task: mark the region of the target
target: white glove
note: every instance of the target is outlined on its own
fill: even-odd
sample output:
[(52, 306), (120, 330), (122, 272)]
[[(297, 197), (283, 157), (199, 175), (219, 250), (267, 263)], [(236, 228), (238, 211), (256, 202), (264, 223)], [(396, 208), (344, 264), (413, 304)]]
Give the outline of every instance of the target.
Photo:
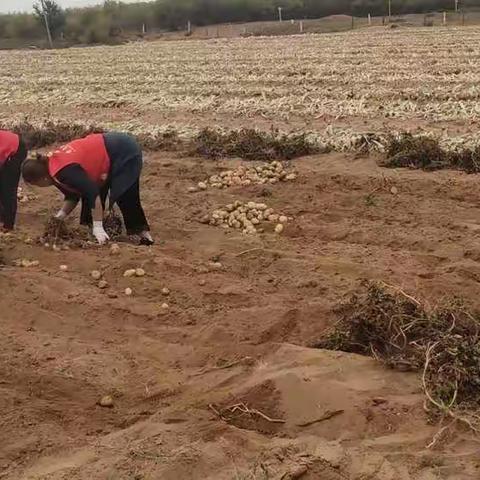
[(55, 218), (62, 221), (66, 219), (67, 215), (64, 211), (63, 209), (62, 209), (58, 211), (54, 218)]
[(93, 224), (93, 234), (97, 240), (99, 244), (103, 245), (103, 244), (110, 239), (103, 227), (103, 222), (99, 221), (94, 221)]

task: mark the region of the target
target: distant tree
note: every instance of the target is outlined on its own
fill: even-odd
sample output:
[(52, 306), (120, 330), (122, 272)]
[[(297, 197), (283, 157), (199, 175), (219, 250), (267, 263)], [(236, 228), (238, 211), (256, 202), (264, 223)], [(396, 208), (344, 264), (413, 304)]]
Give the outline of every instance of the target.
[(46, 15), (50, 28), (52, 36), (55, 38), (61, 33), (65, 26), (66, 19), (65, 14), (62, 8), (57, 4), (55, 0), (43, 0), (43, 6), (42, 2), (38, 2), (34, 3), (33, 7), (35, 16), (39, 22), (43, 25), (45, 20), (43, 15)]

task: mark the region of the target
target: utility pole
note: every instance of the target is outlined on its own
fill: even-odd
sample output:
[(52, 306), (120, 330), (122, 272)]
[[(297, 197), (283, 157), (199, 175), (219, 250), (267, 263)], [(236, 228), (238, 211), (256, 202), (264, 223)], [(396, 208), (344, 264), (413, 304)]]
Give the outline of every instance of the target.
[(279, 22), (282, 22), (283, 18), (282, 20), (282, 12), (283, 8), (282, 7), (278, 7)]
[(392, 12), (391, 7), (391, 0), (388, 0), (388, 19), (390, 24), (391, 20), (391, 16)]
[(50, 29), (48, 17), (46, 7), (44, 1), (45, 0), (40, 0), (41, 5), (47, 34), (49, 44), (51, 49), (53, 49), (53, 43)]
[(459, 0), (455, 0), (455, 12), (458, 13)]

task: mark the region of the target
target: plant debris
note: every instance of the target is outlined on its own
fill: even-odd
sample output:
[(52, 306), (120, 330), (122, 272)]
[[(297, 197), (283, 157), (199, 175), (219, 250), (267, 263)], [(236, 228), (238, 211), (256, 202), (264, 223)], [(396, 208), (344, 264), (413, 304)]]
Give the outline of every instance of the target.
[(460, 409), (477, 408), (480, 404), (480, 314), (470, 312), (457, 300), (442, 308), (428, 309), (415, 299), (399, 289), (379, 284), (368, 284), (366, 291), (355, 295), (345, 304), (338, 308), (339, 321), (315, 347), (371, 355), (391, 368), (403, 370), (423, 371), (424, 385), (425, 392), (430, 403), (445, 413), (455, 407)]
[(205, 127), (192, 141), (192, 153), (208, 158), (215, 159), (223, 157), (238, 157), (247, 160), (254, 160), (265, 161), (277, 159), (283, 159), (287, 160), (319, 152), (319, 147), (307, 138), (307, 134), (281, 134), (277, 131), (263, 132), (253, 129), (242, 129), (223, 132)]
[(39, 241), (46, 246), (51, 246), (56, 247), (60, 244), (64, 244), (66, 246), (71, 246), (85, 248), (91, 242), (92, 238), (87, 227), (81, 226), (74, 227), (69, 225), (64, 221), (51, 216), (47, 221), (44, 228), (44, 232)]
[(121, 218), (114, 210), (110, 210), (109, 212), (103, 221), (103, 225), (106, 232), (110, 239), (114, 239), (122, 235), (123, 231), (123, 223)]
[(480, 146), (450, 151), (446, 150), (440, 146), (438, 140), (424, 136), (416, 136), (406, 133), (398, 137), (391, 137), (389, 143), (386, 153), (388, 158), (382, 163), (382, 166), (393, 168), (407, 168), (428, 170), (453, 169), (464, 171), (468, 173), (480, 173)]

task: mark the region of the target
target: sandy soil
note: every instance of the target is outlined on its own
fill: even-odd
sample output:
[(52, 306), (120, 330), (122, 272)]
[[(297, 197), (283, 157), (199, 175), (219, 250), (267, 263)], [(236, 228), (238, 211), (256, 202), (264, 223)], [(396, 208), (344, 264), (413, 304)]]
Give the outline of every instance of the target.
[[(480, 199), (476, 177), (450, 172), (428, 173), (379, 169), (374, 160), (333, 155), (305, 158), (294, 162), (300, 174), (295, 183), (188, 194), (187, 188), (228, 164), (150, 153), (143, 181), (143, 197), (158, 243), (150, 250), (122, 243), (120, 256), (110, 256), (108, 247), (57, 252), (24, 244), (23, 239), (40, 235), (45, 217), (61, 200), (55, 191), (34, 191), (40, 198), (21, 206), (18, 232), (12, 240), (2, 240), (5, 265), (0, 272), (1, 299), (0, 374), (0, 475), (2, 479), (94, 480), (186, 479), (245, 480), (301, 478), (305, 480), (455, 480), (479, 478), (478, 444), (464, 431), (426, 449), (439, 427), (427, 423), (419, 379), (416, 375), (387, 370), (369, 358), (308, 348), (335, 319), (333, 307), (357, 288), (363, 279), (384, 280), (434, 304), (446, 296), (461, 295), (478, 308), (479, 259), (478, 206)], [(196, 222), (198, 215), (237, 199), (262, 201), (295, 217), (281, 237), (269, 232), (251, 238)], [(99, 290), (89, 274), (94, 268), (103, 272), (110, 288)], [(123, 278), (124, 269), (142, 266), (148, 274), (141, 278)], [(21, 268), (12, 266), (18, 257), (40, 260), (39, 267)], [(114, 408), (102, 408), (96, 404), (103, 395), (113, 396)], [(222, 270), (211, 269), (211, 261), (221, 261)], [(134, 289), (131, 298), (123, 293), (126, 287)], [(59, 271), (60, 264), (68, 264), (68, 272)], [(170, 296), (161, 295), (164, 287), (170, 288)]]

